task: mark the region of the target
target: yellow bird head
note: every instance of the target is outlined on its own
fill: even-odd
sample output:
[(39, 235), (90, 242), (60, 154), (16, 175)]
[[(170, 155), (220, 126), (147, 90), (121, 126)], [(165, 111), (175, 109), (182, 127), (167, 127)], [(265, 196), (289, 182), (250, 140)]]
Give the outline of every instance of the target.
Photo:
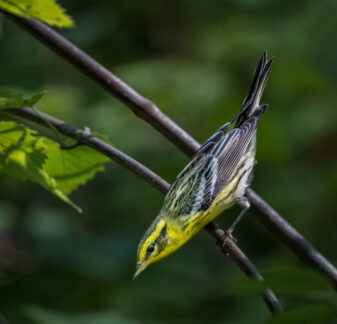
[(134, 279), (137, 276), (150, 264), (157, 261), (178, 249), (185, 241), (180, 240), (178, 232), (165, 220), (159, 216), (151, 225), (140, 242), (138, 249), (137, 262), (136, 271), (134, 275)]

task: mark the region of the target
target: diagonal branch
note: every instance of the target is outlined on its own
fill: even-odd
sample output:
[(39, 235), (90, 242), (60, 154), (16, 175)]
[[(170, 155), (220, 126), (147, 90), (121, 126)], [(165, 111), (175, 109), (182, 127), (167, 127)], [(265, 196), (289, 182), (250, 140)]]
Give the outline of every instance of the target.
[[(235, 243), (232, 239), (228, 238), (223, 239), (225, 234), (224, 231), (211, 221), (205, 228), (217, 241), (224, 239), (222, 252), (229, 254), (247, 276), (258, 281), (262, 281), (264, 280), (255, 267), (249, 260), (241, 250)], [(277, 312), (282, 312), (282, 309), (277, 298), (271, 289), (266, 289), (263, 294), (262, 297), (266, 304), (269, 309), (272, 313)]]
[[(5, 12), (3, 13), (34, 36), (56, 53), (76, 67), (111, 94), (124, 103), (139, 117), (146, 121), (161, 133), (190, 157), (196, 152), (199, 147), (199, 143), (175, 123), (171, 119), (161, 112), (155, 104), (142, 96), (99, 63), (51, 28), (36, 20), (30, 19), (20, 18)], [(258, 212), (255, 216), (258, 220), (272, 232), (296, 255), (304, 262), (311, 265), (314, 269), (320, 272), (332, 282), (335, 289), (337, 290), (337, 269), (319, 252), (296, 230), (287, 222), (269, 205), (257, 194), (253, 190), (249, 189), (247, 193), (252, 205)]]
[[(46, 122), (54, 126), (60, 133), (76, 140), (80, 143), (86, 145), (107, 156), (138, 176), (163, 193), (166, 194), (170, 186), (167, 182), (152, 171), (131, 157), (120, 151), (109, 144), (85, 131), (70, 125), (52, 116), (42, 113), (37, 114), (35, 111), (27, 107), (17, 108), (8, 109), (7, 112), (31, 121), (47, 126)], [(223, 230), (213, 223), (209, 223), (205, 228), (215, 239), (217, 243), (220, 247), (222, 252), (230, 255), (244, 273), (251, 278), (260, 281), (264, 279), (248, 258), (231, 238), (225, 236)], [(269, 288), (261, 295), (264, 301), (271, 313), (277, 313), (282, 312), (282, 308), (275, 294)]]
[(48, 26), (36, 20), (21, 18), (4, 11), (0, 10), (3, 13), (30, 33), (50, 48), (59, 55), (72, 64), (112, 95), (121, 101), (133, 111), (137, 116), (146, 121), (182, 150), (192, 156), (198, 148), (199, 144), (186, 132), (167, 116), (152, 102), (144, 97), (91, 57), (72, 43)]

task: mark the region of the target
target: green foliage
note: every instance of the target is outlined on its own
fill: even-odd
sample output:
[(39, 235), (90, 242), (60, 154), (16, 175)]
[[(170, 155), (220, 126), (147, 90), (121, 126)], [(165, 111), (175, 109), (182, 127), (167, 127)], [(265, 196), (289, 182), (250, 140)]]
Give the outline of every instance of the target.
[(44, 138), (43, 144), (47, 152), (48, 157), (44, 165), (44, 170), (55, 179), (57, 185), (64, 193), (69, 194), (79, 186), (84, 184), (95, 176), (96, 173), (104, 170), (103, 164), (109, 161), (107, 157), (86, 146), (82, 145), (70, 150), (61, 150), (59, 146), (52, 141)]
[(47, 173), (43, 166), (48, 154), (48, 148), (43, 138), (36, 138), (33, 131), (26, 127), (13, 122), (2, 121), (0, 124), (0, 145), (1, 149), (0, 170), (14, 178), (17, 178), (23, 181), (28, 180), (39, 184), (54, 194), (59, 198), (72, 206), (80, 212), (80, 208), (71, 201), (59, 187), (55, 179)]
[(39, 184), (62, 200), (70, 205), (80, 212), (82, 210), (68, 198), (67, 194), (69, 194), (80, 185), (85, 183), (94, 177), (97, 172), (104, 170), (103, 164), (108, 161), (108, 158), (87, 147), (77, 147), (71, 150), (62, 151), (58, 144), (44, 137), (37, 138), (35, 132), (27, 127), (10, 121), (0, 121), (0, 171), (23, 181), (28, 180)]
[(14, 93), (14, 91), (10, 89), (6, 89), (4, 90), (0, 90), (0, 109), (15, 108), (15, 107), (26, 106), (32, 106), (34, 105), (44, 96), (45, 92), (40, 92), (30, 97), (26, 98), (24, 98), (23, 94), (18, 93)]
[(35, 18), (40, 20), (50, 25), (61, 27), (72, 27), (74, 23), (71, 17), (67, 15), (61, 7), (53, 0), (0, 0), (0, 8), (1, 8), (11, 13), (22, 17), (29, 18)]
[[(0, 144), (1, 150), (0, 171), (23, 181), (28, 180), (39, 184), (62, 200), (81, 212), (81, 209), (68, 198), (67, 194), (69, 194), (78, 187), (94, 177), (96, 173), (104, 170), (103, 164), (110, 159), (86, 146), (79, 146), (69, 150), (62, 150), (58, 144), (51, 140), (44, 137), (38, 137), (36, 132), (23, 125), (13, 122), (8, 122), (2, 121), (0, 124)], [(12, 108), (22, 106), (33, 106), (41, 99), (45, 92), (41, 92), (25, 99), (23, 94), (14, 93), (12, 90), (2, 90), (0, 93), (0, 109)]]

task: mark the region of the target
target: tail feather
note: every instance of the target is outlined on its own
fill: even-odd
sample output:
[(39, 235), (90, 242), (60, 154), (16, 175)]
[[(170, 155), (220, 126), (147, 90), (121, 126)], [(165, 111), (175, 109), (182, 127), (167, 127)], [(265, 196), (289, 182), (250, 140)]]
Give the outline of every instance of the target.
[(254, 74), (253, 80), (250, 87), (248, 94), (244, 101), (243, 105), (241, 109), (231, 120), (232, 121), (226, 123), (215, 132), (199, 149), (195, 156), (201, 153), (209, 153), (213, 149), (215, 145), (221, 141), (226, 133), (234, 122), (236, 121), (234, 128), (239, 128), (246, 121), (250, 118), (259, 116), (260, 118), (267, 107), (267, 104), (260, 107), (259, 102), (266, 84), (273, 60), (274, 59), (267, 60), (267, 53), (265, 52), (259, 61)]
[(245, 99), (242, 108), (238, 114), (233, 117), (232, 121), (237, 119), (235, 127), (239, 127), (243, 122), (253, 114), (256, 108), (260, 106), (260, 100), (263, 93), (273, 61), (273, 59), (267, 60), (267, 54), (265, 51), (263, 55), (257, 65), (251, 85), (248, 94)]

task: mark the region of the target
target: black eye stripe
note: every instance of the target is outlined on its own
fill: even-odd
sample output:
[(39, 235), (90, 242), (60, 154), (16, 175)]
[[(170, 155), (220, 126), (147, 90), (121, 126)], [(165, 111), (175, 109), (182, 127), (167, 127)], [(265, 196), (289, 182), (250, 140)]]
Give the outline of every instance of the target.
[(167, 225), (165, 225), (161, 231), (159, 237), (164, 236), (167, 234)]

